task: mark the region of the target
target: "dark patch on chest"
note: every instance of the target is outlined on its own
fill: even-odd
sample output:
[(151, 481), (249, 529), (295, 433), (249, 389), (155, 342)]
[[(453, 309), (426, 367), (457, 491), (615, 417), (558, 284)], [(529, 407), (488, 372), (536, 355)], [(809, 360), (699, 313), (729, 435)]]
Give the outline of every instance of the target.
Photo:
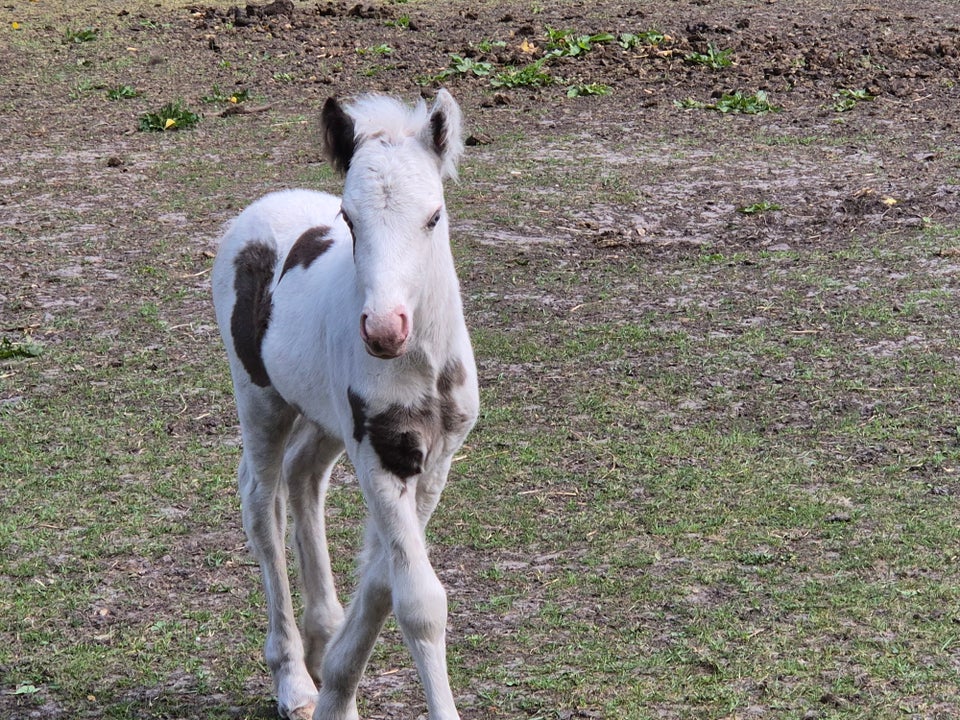
[(354, 425), (353, 437), (359, 443), (368, 438), (383, 468), (403, 480), (421, 473), (426, 459), (425, 454), (437, 439), (462, 428), (470, 417), (457, 406), (453, 394), (466, 380), (466, 370), (458, 359), (447, 364), (437, 377), (436, 394), (427, 396), (414, 406), (392, 405), (372, 416), (367, 415), (367, 402), (351, 388), (347, 389)]
[(302, 233), (291, 248), (285, 260), (280, 276), (281, 281), (287, 270), (299, 265), (306, 270), (316, 259), (328, 250), (333, 243), (332, 238), (328, 237), (331, 229), (327, 226), (318, 226), (309, 229)]
[(235, 273), (234, 283), (236, 298), (231, 319), (231, 332), (235, 351), (254, 384), (267, 388), (271, 383), (262, 358), (261, 349), (263, 338), (269, 324), (272, 311), (272, 297), (270, 289), (277, 257), (274, 248), (262, 243), (251, 243), (240, 251), (234, 261)]

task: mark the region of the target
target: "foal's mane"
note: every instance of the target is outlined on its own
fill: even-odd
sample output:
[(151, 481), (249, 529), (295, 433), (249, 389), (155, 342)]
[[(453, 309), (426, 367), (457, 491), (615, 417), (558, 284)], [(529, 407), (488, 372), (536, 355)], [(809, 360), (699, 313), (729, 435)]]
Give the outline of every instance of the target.
[(391, 97), (379, 95), (361, 95), (344, 108), (353, 120), (358, 139), (363, 138), (378, 137), (391, 144), (397, 144), (408, 138), (416, 136), (423, 128), (428, 119), (427, 103), (422, 99), (411, 107)]

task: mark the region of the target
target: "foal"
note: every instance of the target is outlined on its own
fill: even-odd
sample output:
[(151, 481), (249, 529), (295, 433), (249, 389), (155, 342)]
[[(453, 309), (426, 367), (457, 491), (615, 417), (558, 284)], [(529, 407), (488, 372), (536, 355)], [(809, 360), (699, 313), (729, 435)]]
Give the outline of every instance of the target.
[[(476, 370), (450, 247), (442, 181), (453, 176), (463, 147), (460, 109), (448, 91), (440, 90), (431, 109), (422, 101), (412, 108), (383, 96), (367, 96), (346, 107), (330, 98), (321, 112), (325, 152), (332, 165), (345, 175), (343, 198), (304, 190), (273, 193), (252, 204), (227, 227), (213, 268), (212, 281), (217, 318), (230, 363), (243, 441), (239, 475), (243, 522), (251, 550), (260, 562), (270, 618), (265, 651), (282, 715), (300, 720), (356, 720), (356, 688), (387, 614), (393, 611), (422, 679), (431, 720), (458, 719), (448, 679), (445, 654), (446, 594), (428, 559), (424, 528), (437, 504), (454, 455), (475, 422), (479, 406)], [(323, 506), (332, 466), (345, 450), (353, 463), (368, 511), (358, 588), (345, 614), (338, 600), (326, 545)], [(292, 537), (300, 563), (304, 604), (301, 636), (295, 621), (285, 560), (287, 502), (294, 521)]]

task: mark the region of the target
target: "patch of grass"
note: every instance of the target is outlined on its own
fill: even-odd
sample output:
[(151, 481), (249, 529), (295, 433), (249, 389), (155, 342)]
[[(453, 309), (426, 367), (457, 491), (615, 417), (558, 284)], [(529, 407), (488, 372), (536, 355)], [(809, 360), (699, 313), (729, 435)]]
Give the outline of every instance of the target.
[(768, 201), (761, 201), (743, 206), (737, 208), (737, 212), (747, 215), (751, 215), (760, 214), (766, 212), (781, 210), (782, 206), (779, 204)]
[(140, 97), (141, 93), (134, 88), (128, 85), (119, 85), (107, 90), (106, 97), (110, 100), (116, 101)]
[(3, 337), (0, 341), (0, 360), (39, 357), (43, 352), (43, 347), (32, 341), (14, 342), (7, 337)]
[(706, 53), (691, 52), (684, 57), (686, 62), (705, 66), (712, 70), (719, 70), (728, 67), (732, 65), (732, 50), (721, 50), (710, 42)]
[(378, 45), (365, 48), (357, 48), (356, 51), (358, 55), (369, 55), (384, 56), (391, 55), (395, 50), (389, 45), (385, 43), (382, 43)]
[(388, 20), (383, 24), (387, 27), (391, 27), (405, 30), (410, 28), (411, 20), (410, 15), (401, 15), (395, 20)]
[(477, 49), (483, 53), (489, 53), (496, 49), (502, 48), (506, 47), (507, 43), (501, 40), (491, 40), (484, 40), (477, 43)]
[(188, 109), (179, 99), (165, 105), (155, 112), (149, 112), (140, 116), (138, 123), (138, 130), (142, 131), (155, 132), (175, 131), (189, 128), (198, 123), (202, 117)]
[(612, 88), (608, 85), (600, 83), (582, 83), (570, 86), (567, 90), (567, 97), (598, 96), (608, 95), (612, 92)]
[(759, 91), (749, 95), (739, 91), (732, 93), (725, 93), (713, 103), (706, 103), (689, 98), (681, 101), (675, 101), (675, 106), (684, 109), (705, 109), (724, 113), (747, 114), (764, 114), (770, 112), (779, 112), (782, 108), (771, 104), (765, 91)]
[(92, 42), (98, 39), (100, 30), (96, 28), (90, 27), (82, 29), (73, 29), (69, 28), (64, 31), (63, 38), (64, 43), (71, 44), (78, 44)]

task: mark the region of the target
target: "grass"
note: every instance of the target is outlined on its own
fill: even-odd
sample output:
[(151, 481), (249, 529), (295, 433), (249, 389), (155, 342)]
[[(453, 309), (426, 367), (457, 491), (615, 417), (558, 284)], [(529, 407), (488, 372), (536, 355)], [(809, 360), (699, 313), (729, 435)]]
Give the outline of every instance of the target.
[(778, 112), (781, 108), (772, 104), (769, 100), (765, 91), (757, 91), (752, 94), (746, 94), (740, 91), (732, 93), (724, 93), (716, 102), (706, 103), (690, 99), (674, 102), (677, 107), (685, 109), (703, 109), (715, 111), (722, 113), (745, 114), (764, 114), (770, 112)]

